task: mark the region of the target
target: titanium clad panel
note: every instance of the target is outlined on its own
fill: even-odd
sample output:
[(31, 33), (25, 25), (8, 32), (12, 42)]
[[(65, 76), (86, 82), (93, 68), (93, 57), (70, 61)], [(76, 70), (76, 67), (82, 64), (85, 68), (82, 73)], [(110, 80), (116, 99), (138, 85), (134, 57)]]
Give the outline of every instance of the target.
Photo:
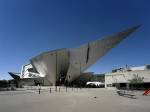
[(88, 43), (88, 44), (83, 45), (80, 47), (72, 49), (70, 49), (70, 64), (69, 69), (67, 75), (68, 81), (72, 81), (79, 76), (80, 76), (81, 73), (87, 69), (92, 65), (99, 59), (101, 58), (109, 51), (118, 44), (129, 35), (136, 30), (139, 26), (134, 26), (136, 27), (133, 27), (123, 31), (111, 36), (108, 36), (102, 39), (99, 39), (93, 42)]
[(60, 76), (60, 75), (64, 74), (66, 76), (68, 68), (69, 62), (68, 51), (65, 49), (60, 49), (62, 50), (57, 50), (50, 52), (43, 53), (35, 57), (30, 60), (32, 65), (33, 65), (40, 74), (42, 76), (46, 77), (48, 81), (54, 85), (55, 85), (57, 80), (59, 80)]
[(48, 53), (44, 53), (31, 59), (31, 64), (33, 64), (36, 69), (40, 74), (42, 76), (46, 77), (50, 83), (55, 84), (56, 80), (56, 53), (54, 52), (46, 52)]

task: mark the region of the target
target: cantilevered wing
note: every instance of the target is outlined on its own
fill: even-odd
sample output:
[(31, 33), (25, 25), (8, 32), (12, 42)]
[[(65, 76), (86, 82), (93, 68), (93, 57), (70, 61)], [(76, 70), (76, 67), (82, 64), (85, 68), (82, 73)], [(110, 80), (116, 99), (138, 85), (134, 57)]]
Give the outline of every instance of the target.
[(76, 78), (84, 71), (92, 65), (99, 59), (103, 56), (114, 47), (118, 44), (130, 34), (136, 30), (139, 26), (135, 26), (135, 27), (130, 28), (124, 31), (118, 33), (114, 35), (105, 37), (105, 38), (97, 40), (93, 42), (88, 42), (90, 43), (81, 46), (77, 48), (71, 49), (70, 50), (70, 64), (67, 75), (66, 79), (70, 82), (74, 80)]
[(18, 73), (8, 72), (12, 78), (18, 81), (19, 79), (20, 81), (20, 73)]

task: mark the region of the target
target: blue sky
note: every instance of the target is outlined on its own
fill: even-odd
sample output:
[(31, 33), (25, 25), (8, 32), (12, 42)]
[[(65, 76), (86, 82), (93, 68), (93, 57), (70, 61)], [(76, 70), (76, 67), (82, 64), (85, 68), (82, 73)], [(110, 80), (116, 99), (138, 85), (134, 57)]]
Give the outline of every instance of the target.
[(127, 64), (133, 66), (138, 66), (148, 64), (150, 64), (150, 51), (149, 53), (150, 45), (150, 16), (149, 12), (150, 10), (150, 0), (0, 0), (0, 79), (9, 79), (10, 77), (7, 72), (9, 71), (20, 72), (22, 65), (27, 63), (30, 58), (37, 55), (42, 52), (56, 49), (61, 48), (72, 48), (93, 40), (112, 34), (132, 26), (140, 24), (144, 24), (138, 31), (134, 33), (128, 38), (112, 50), (88, 70), (86, 71), (93, 71), (97, 73), (102, 73), (107, 72), (112, 70), (110, 69), (121, 67)]

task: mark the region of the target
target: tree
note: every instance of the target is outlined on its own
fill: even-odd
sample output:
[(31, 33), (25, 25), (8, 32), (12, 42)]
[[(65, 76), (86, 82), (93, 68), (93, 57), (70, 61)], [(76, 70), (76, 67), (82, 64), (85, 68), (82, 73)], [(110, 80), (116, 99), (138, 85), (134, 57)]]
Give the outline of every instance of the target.
[(136, 86), (136, 90), (137, 88), (137, 86), (143, 83), (144, 77), (141, 77), (137, 74), (133, 74), (133, 78), (130, 80), (129, 81), (133, 88), (133, 85)]

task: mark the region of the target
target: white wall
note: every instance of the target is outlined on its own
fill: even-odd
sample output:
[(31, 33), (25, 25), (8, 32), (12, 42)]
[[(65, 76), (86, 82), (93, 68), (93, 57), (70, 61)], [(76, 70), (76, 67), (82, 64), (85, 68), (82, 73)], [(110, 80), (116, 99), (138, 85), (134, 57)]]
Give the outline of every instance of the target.
[(138, 70), (134, 71), (129, 71), (123, 72), (123, 71), (112, 73), (106, 73), (105, 76), (105, 88), (106, 86), (106, 85), (114, 83), (128, 83), (130, 79), (131, 80), (134, 76), (134, 75), (138, 75), (140, 77), (144, 77), (144, 80), (142, 81), (146, 82), (150, 82), (150, 70)]

